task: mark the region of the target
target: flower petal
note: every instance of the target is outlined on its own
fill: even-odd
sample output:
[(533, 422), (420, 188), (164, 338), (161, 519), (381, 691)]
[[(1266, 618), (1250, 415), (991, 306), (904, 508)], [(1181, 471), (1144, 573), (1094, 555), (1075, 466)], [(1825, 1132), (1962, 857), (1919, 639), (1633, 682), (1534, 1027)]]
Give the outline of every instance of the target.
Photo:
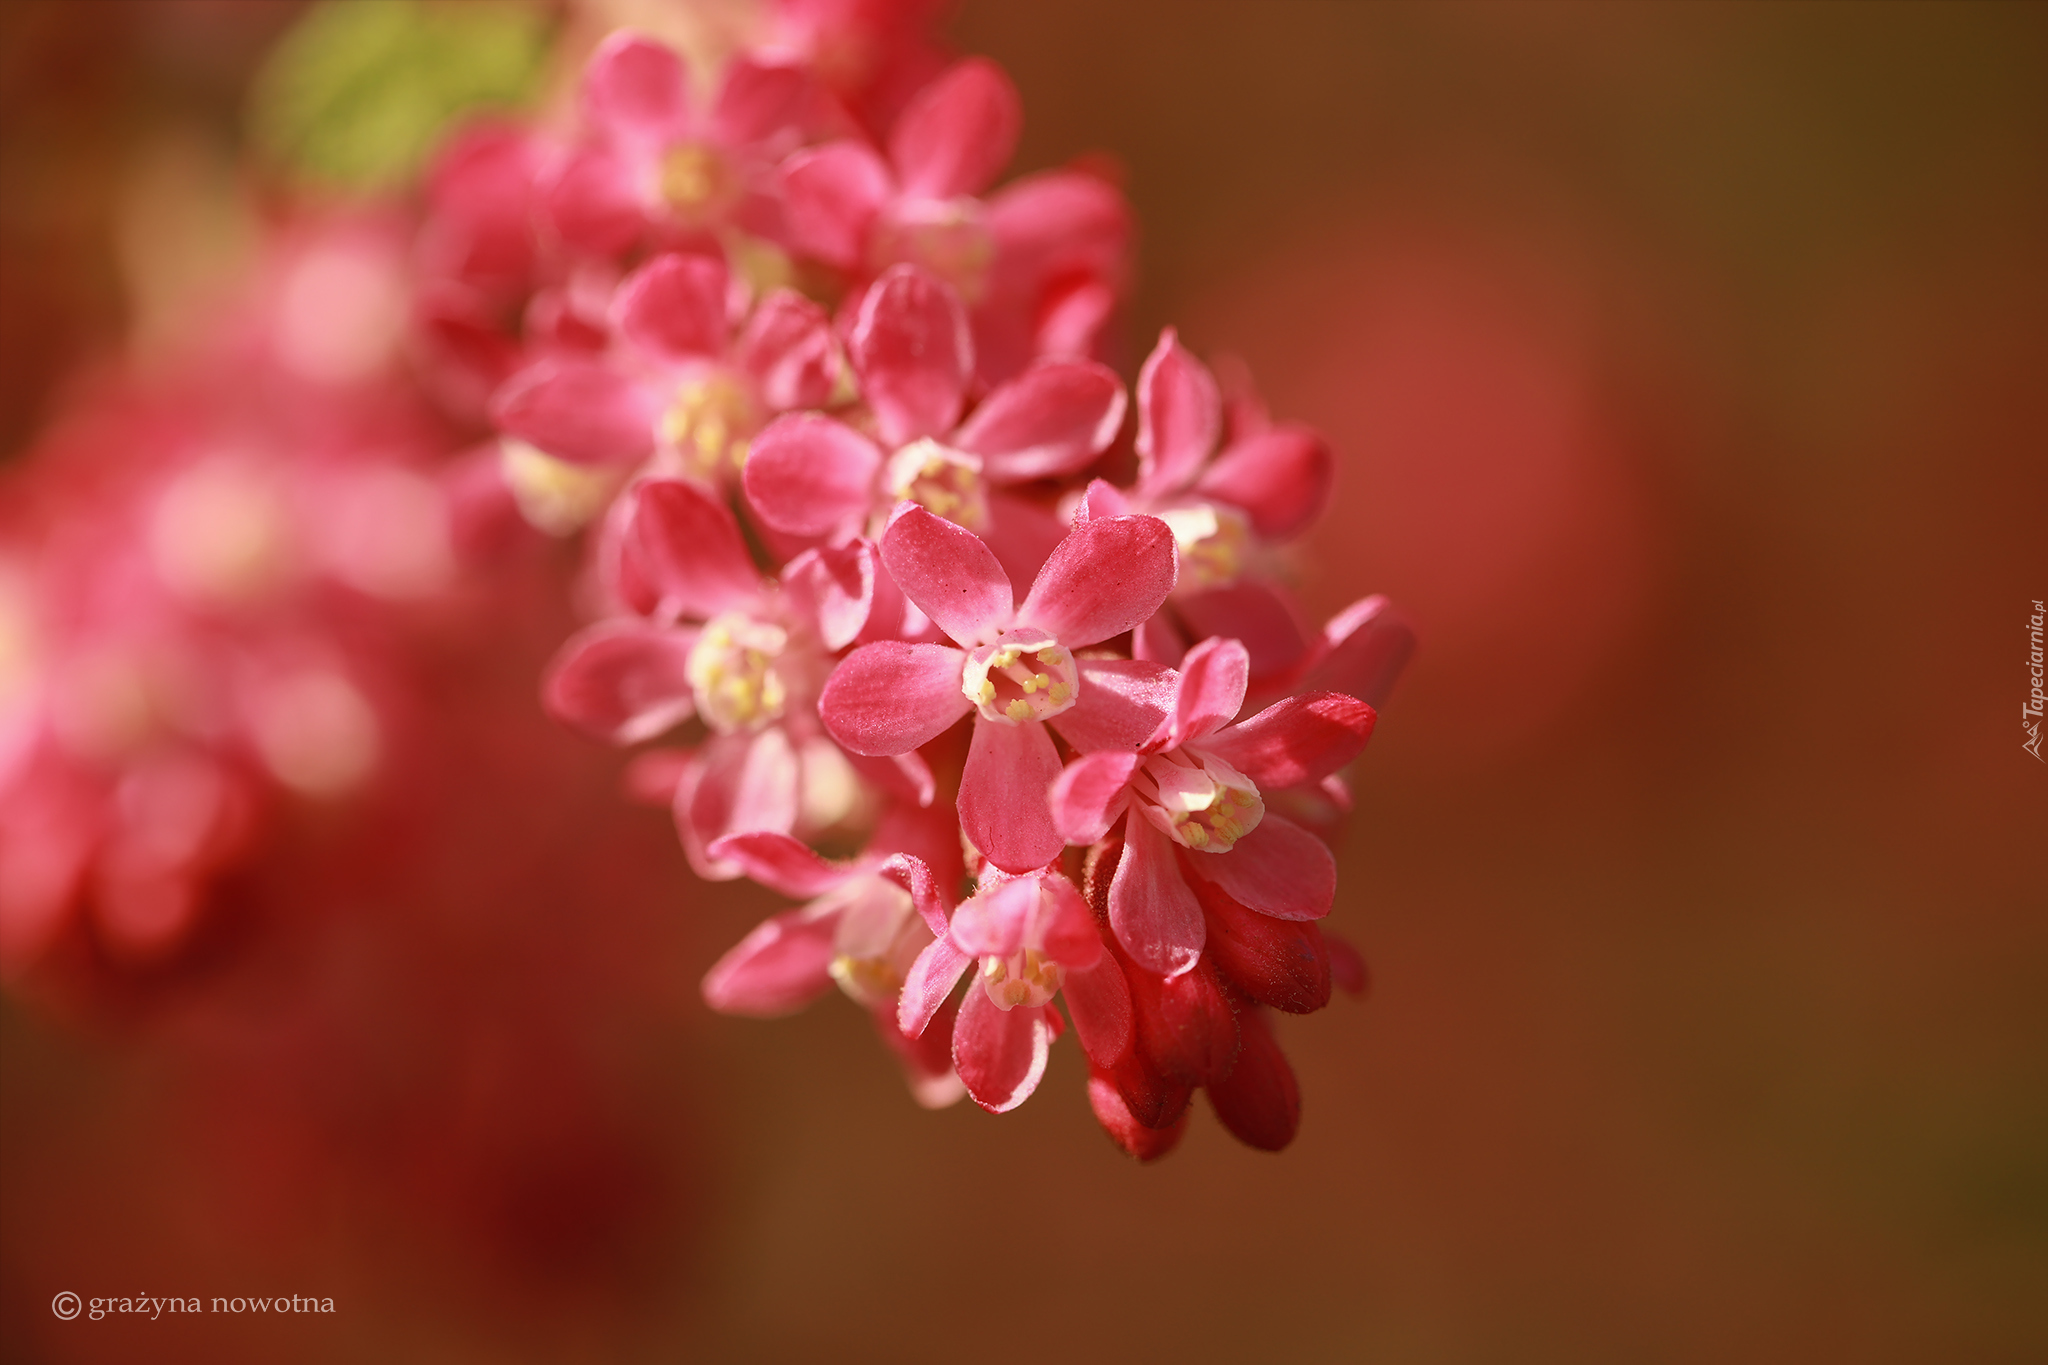
[(646, 215), (637, 191), (634, 166), (628, 158), (605, 148), (581, 148), (567, 154), (549, 173), (543, 183), (542, 196), (548, 222), (568, 246), (605, 258), (623, 253), (639, 239), (646, 226)]
[(1013, 588), (987, 544), (977, 535), (915, 504), (900, 504), (879, 542), (884, 567), (905, 596), (956, 642), (969, 647), (993, 641), (1012, 621)]
[(1147, 820), (1134, 818), (1125, 821), (1126, 844), (1109, 891), (1109, 921), (1120, 944), (1138, 965), (1161, 976), (1177, 976), (1194, 968), (1206, 937), (1199, 902), (1182, 877), (1170, 840)]
[(579, 464), (621, 464), (642, 459), (653, 450), (655, 411), (649, 396), (639, 383), (600, 362), (576, 357), (544, 358), (511, 377), (493, 396), (489, 415), (499, 430), (557, 458)]
[(819, 91), (807, 68), (789, 63), (770, 61), (742, 54), (728, 61), (709, 121), (714, 139), (728, 147), (743, 147), (765, 143), (774, 144), (801, 137), (804, 124), (811, 118)]
[(907, 853), (896, 853), (886, 860), (876, 870), (878, 875), (886, 877), (903, 887), (911, 894), (913, 905), (935, 937), (944, 938), (949, 930), (945, 900), (931, 866), (923, 859)]
[(1105, 480), (1098, 478), (1090, 481), (1073, 513), (1075, 522), (1127, 515), (1133, 511), (1130, 502), (1123, 492)]
[(1199, 876), (1216, 884), (1244, 907), (1281, 919), (1314, 920), (1327, 915), (1333, 902), (1336, 876), (1334, 860), (1326, 845), (1305, 830), (1269, 810), (1257, 827), (1226, 853), (1191, 855), (1187, 862)]
[(1037, 876), (1024, 876), (1004, 880), (963, 901), (953, 915), (949, 931), (955, 944), (971, 956), (1007, 956), (1023, 950), (1026, 932), (1036, 917), (1041, 897), (1041, 882)]
[(788, 834), (770, 831), (756, 831), (727, 836), (713, 843), (707, 851), (713, 859), (738, 865), (745, 876), (791, 898), (810, 899), (832, 890), (857, 872), (859, 868), (831, 862)]
[(1088, 1090), (1092, 1112), (1111, 1140), (1128, 1155), (1142, 1162), (1151, 1162), (1169, 1153), (1178, 1143), (1186, 1128), (1186, 1114), (1184, 1105), (1174, 1121), (1164, 1128), (1152, 1128), (1140, 1123), (1123, 1095), (1117, 1076), (1105, 1069), (1091, 1068)]
[(907, 195), (943, 200), (978, 193), (992, 182), (1013, 153), (1022, 123), (1021, 101), (1008, 76), (995, 63), (980, 57), (962, 60), (919, 93), (897, 121), (890, 138), (890, 153)]
[(897, 1025), (903, 1035), (914, 1038), (920, 1036), (939, 1013), (957, 983), (973, 960), (942, 933), (923, 949), (906, 975), (897, 1008)]
[(1024, 604), (1017, 610), (1017, 622), (1047, 630), (1068, 648), (1079, 648), (1105, 640), (1139, 625), (1156, 612), (1176, 583), (1177, 556), (1171, 531), (1163, 521), (1146, 515), (1091, 520), (1076, 524), (1042, 567)]
[(1329, 1004), (1333, 973), (1332, 956), (1319, 926), (1312, 922), (1279, 919), (1244, 908), (1219, 887), (1198, 878), (1191, 883), (1205, 911), (1208, 935), (1203, 952), (1233, 986), (1259, 1003), (1291, 1013), (1311, 1013)]
[(646, 35), (623, 29), (610, 35), (601, 43), (587, 64), (580, 93), (584, 116), (609, 135), (631, 141), (655, 144), (671, 141), (686, 131), (689, 115), (687, 76), (681, 59), (673, 50)]
[(782, 416), (754, 437), (741, 478), (749, 503), (768, 525), (795, 536), (821, 536), (859, 527), (876, 501), (875, 481), (883, 456), (867, 438), (836, 420), (810, 412)]
[(1224, 1126), (1241, 1141), (1258, 1150), (1280, 1151), (1290, 1144), (1298, 1129), (1300, 1116), (1299, 1088), (1294, 1073), (1258, 1010), (1247, 1010), (1240, 1018), (1240, 1052), (1228, 1075), (1210, 1083), (1207, 1088), (1211, 1106)]
[(866, 244), (881, 208), (894, 189), (886, 164), (873, 151), (856, 142), (841, 141), (798, 152), (783, 163), (780, 172), (790, 244), (796, 252), (841, 269), (855, 269), (866, 257)]
[(1128, 784), (1141, 759), (1132, 751), (1101, 750), (1086, 754), (1066, 766), (1052, 786), (1050, 800), (1054, 824), (1068, 844), (1089, 845), (1101, 839), (1125, 809)]
[(1061, 990), (1082, 1048), (1095, 1065), (1106, 1068), (1115, 1066), (1128, 1054), (1132, 1040), (1132, 1006), (1128, 987), (1119, 965), (1105, 952), (1091, 968), (1068, 971)]
[(952, 287), (914, 265), (895, 265), (879, 277), (862, 298), (848, 341), (849, 353), (885, 444), (899, 447), (921, 437), (940, 436), (954, 427), (973, 368), (972, 345), (965, 311)]
[(814, 548), (803, 553), (789, 563), (782, 574), (783, 587), (793, 606), (813, 628), (827, 651), (835, 652), (853, 642), (865, 625), (872, 601), (875, 581), (875, 552), (872, 543), (861, 539), (847, 546)]
[(1114, 372), (1090, 360), (1045, 362), (990, 392), (949, 443), (982, 457), (984, 477), (995, 483), (1011, 483), (1072, 473), (1089, 463), (1115, 439), (1127, 406), (1123, 388)]
[(1065, 845), (1052, 821), (1048, 794), (1062, 767), (1050, 733), (1039, 723), (1008, 724), (977, 716), (957, 804), (962, 832), (995, 866), (1015, 874), (1039, 870), (1057, 858)]
[(837, 666), (826, 683), (819, 704), (821, 718), (833, 738), (853, 753), (873, 757), (886, 757), (909, 752), (945, 731), (973, 707), (961, 691), (965, 654), (947, 646), (886, 641), (861, 646)]
[(666, 610), (702, 619), (758, 599), (763, 587), (731, 512), (697, 484), (677, 479), (646, 479), (631, 488), (621, 555), (655, 592)]
[(1080, 664), (1082, 684), (1076, 705), (1049, 722), (1069, 745), (1084, 753), (1100, 750), (1136, 750), (1145, 745), (1172, 708), (1177, 678), (1170, 668), (1142, 660), (1081, 659)]
[(1195, 492), (1238, 507), (1249, 515), (1254, 531), (1266, 541), (1289, 540), (1306, 530), (1326, 508), (1334, 478), (1334, 456), (1319, 434), (1301, 427), (1280, 427), (1248, 438), (1230, 447), (1198, 479)]
[(1287, 698), (1237, 725), (1201, 740), (1200, 750), (1223, 759), (1266, 790), (1276, 790), (1319, 780), (1343, 767), (1362, 752), (1374, 728), (1377, 713), (1364, 702), (1335, 692)]
[(724, 261), (707, 256), (666, 253), (647, 261), (622, 282), (612, 302), (612, 317), (621, 335), (641, 352), (670, 364), (694, 357), (715, 356), (724, 350), (727, 334), (727, 306), (728, 274)]
[(993, 1113), (1009, 1112), (1027, 1099), (1042, 1078), (1047, 1063), (1051, 1036), (1044, 1009), (1022, 1006), (1006, 1011), (994, 1004), (985, 992), (970, 984), (954, 1027), (954, 1066), (976, 1104)]
[(1179, 343), (1175, 329), (1164, 328), (1158, 344), (1141, 369), (1137, 387), (1140, 421), (1136, 445), (1140, 461), (1139, 489), (1149, 496), (1156, 497), (1179, 491), (1194, 481), (1198, 470), (1217, 445), (1221, 423), (1221, 402), (1215, 380), (1206, 367)]
[(694, 715), (693, 693), (685, 671), (696, 633), (609, 622), (580, 632), (564, 645), (549, 668), (542, 689), (543, 703), (551, 716), (589, 734), (620, 745), (632, 745), (655, 737)]
[(1325, 689), (1357, 697), (1377, 708), (1383, 705), (1416, 646), (1415, 631), (1406, 616), (1382, 595), (1373, 595), (1349, 606), (1330, 619), (1311, 653), (1297, 685), (1304, 688)]
[(763, 401), (771, 412), (820, 407), (829, 402), (842, 368), (827, 314), (821, 306), (790, 289), (775, 289), (759, 302), (734, 346), (733, 362), (753, 378)]
[(1031, 581), (1066, 534), (1070, 526), (1040, 504), (1001, 487), (988, 490), (989, 524), (983, 535), (1010, 583)]
[(812, 916), (804, 907), (780, 913), (762, 922), (737, 945), (720, 958), (703, 979), (702, 991), (707, 1004), (721, 1013), (758, 1017), (772, 1017), (795, 1012), (831, 987), (829, 968), (835, 954), (836, 915)]
[(1181, 664), (1173, 711), (1151, 738), (1148, 749), (1163, 750), (1208, 736), (1230, 723), (1242, 706), (1249, 677), (1249, 657), (1243, 645), (1234, 639), (1209, 638), (1190, 650)]
[(706, 880), (730, 880), (743, 874), (739, 865), (712, 857), (708, 848), (726, 835), (753, 831), (790, 832), (799, 810), (800, 772), (796, 754), (779, 727), (770, 727), (754, 735), (717, 736), (698, 752), (698, 761), (677, 788), (675, 813), (678, 830), (693, 871)]
[(1309, 647), (1292, 607), (1272, 586), (1257, 582), (1242, 582), (1235, 585), (1180, 594), (1173, 605), (1191, 641), (1213, 636), (1240, 640), (1250, 655), (1250, 676), (1255, 687), (1282, 676), (1299, 665)]

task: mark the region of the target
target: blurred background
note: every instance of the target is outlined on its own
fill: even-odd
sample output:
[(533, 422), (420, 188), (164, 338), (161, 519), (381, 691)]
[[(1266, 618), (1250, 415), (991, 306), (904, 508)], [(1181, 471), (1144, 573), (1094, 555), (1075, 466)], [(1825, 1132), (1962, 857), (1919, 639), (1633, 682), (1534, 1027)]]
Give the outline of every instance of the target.
[[(859, 1014), (835, 1001), (770, 1024), (709, 1015), (694, 982), (776, 897), (691, 882), (664, 816), (616, 800), (617, 761), (545, 726), (530, 681), (569, 616), (438, 643), (437, 677), (479, 713), (434, 751), (449, 777), (405, 815), (426, 871), (379, 880), (348, 854), (367, 833), (309, 821), (231, 890), (304, 912), (201, 942), (169, 966), (17, 987), (0, 1002), (0, 1322), (8, 1361), (942, 1360), (970, 1352), (1080, 1359), (1487, 1361), (2040, 1361), (2048, 1348), (2048, 770), (2021, 750), (2028, 614), (2048, 589), (2048, 6), (1230, 3), (962, 3), (946, 32), (1009, 68), (1026, 102), (1019, 173), (1087, 156), (1119, 166), (1142, 228), (1131, 358), (1169, 321), (1200, 351), (1240, 356), (1277, 414), (1321, 426), (1344, 462), (1300, 585), (1318, 613), (1384, 590), (1421, 622), (1424, 643), (1363, 760), (1334, 921), (1372, 961), (1374, 995), (1280, 1027), (1306, 1097), (1300, 1139), (1278, 1158), (1242, 1149), (1203, 1113), (1178, 1153), (1140, 1169), (1105, 1142), (1086, 1109), (1078, 1053), (1057, 1047), (1043, 1092), (1014, 1115), (917, 1110)], [(0, 11), (0, 443), (13, 457), (149, 317), (129, 286), (152, 172), (234, 164), (253, 72), (298, 15), (290, 3), (15, 1)], [(55, 1321), (59, 1289), (85, 1294), (315, 1294), (336, 1299), (332, 1318)], [(550, 789), (547, 813), (434, 791)]]

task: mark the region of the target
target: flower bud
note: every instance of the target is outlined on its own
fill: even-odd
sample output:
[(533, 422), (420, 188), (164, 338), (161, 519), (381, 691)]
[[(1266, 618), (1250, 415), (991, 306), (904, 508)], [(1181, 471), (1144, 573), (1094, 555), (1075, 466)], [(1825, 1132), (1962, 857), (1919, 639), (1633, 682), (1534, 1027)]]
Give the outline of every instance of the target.
[(1256, 1010), (1248, 1010), (1238, 1019), (1242, 1046), (1230, 1075), (1208, 1086), (1210, 1103), (1218, 1118), (1231, 1133), (1248, 1146), (1269, 1151), (1283, 1150), (1293, 1139), (1299, 1126), (1300, 1100), (1296, 1077), (1265, 1021)]
[(1231, 985), (1255, 1001), (1289, 1013), (1304, 1014), (1320, 1010), (1330, 1002), (1332, 987), (1332, 954), (1317, 923), (1282, 920), (1247, 909), (1216, 885), (1192, 876), (1187, 880), (1202, 905), (1207, 926), (1204, 954)]

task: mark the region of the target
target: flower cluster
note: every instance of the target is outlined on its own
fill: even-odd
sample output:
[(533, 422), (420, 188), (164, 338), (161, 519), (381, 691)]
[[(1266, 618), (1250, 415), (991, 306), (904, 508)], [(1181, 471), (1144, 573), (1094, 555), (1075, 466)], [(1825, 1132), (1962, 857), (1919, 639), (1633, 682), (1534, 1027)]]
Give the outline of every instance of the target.
[(588, 527), (590, 625), (564, 644), (542, 689), (553, 715), (607, 742), (649, 747), (630, 769), (636, 794), (671, 804), (690, 865), (704, 878), (749, 877), (805, 903), (764, 923), (713, 967), (703, 989), (718, 1010), (772, 1016), (838, 987), (873, 1015), (923, 1101), (1010, 1110), (1032, 1093), (1069, 1018), (1089, 1064), (1094, 1112), (1124, 1150), (1149, 1159), (1174, 1145), (1196, 1088), (1243, 1142), (1278, 1149), (1295, 1134), (1299, 1096), (1265, 1011), (1310, 1012), (1366, 977), (1357, 953), (1321, 930), (1337, 880), (1326, 839), (1349, 802), (1340, 771), (1361, 753), (1413, 637), (1384, 599), (1368, 598), (1314, 629), (1280, 586), (1284, 550), (1324, 509), (1335, 462), (1313, 431), (1271, 421), (1246, 384), (1229, 393), (1169, 328), (1128, 388), (1108, 362), (1125, 284), (1131, 217), (1113, 185), (1081, 170), (1052, 171), (991, 191), (1018, 139), (1020, 101), (999, 67), (973, 58), (932, 72), (919, 28), (876, 18), (890, 7), (792, 5), (702, 91), (684, 57), (647, 34), (615, 33), (593, 55), (567, 131), (492, 126), (457, 140), (434, 173), (419, 257), (419, 347), (442, 400), (496, 426), (503, 483), (532, 523), (560, 535)]

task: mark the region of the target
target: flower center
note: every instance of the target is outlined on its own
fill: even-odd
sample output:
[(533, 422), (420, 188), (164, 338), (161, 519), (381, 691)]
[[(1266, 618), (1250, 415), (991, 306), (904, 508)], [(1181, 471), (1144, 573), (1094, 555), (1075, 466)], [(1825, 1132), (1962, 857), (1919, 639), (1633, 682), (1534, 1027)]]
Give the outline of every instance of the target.
[(1141, 798), (1142, 812), (1175, 841), (1192, 850), (1216, 853), (1226, 852), (1261, 823), (1266, 807), (1253, 781), (1216, 757), (1179, 748), (1146, 759), (1133, 778), (1133, 788)]
[(981, 535), (989, 525), (988, 501), (979, 458), (924, 437), (898, 450), (887, 463), (882, 477), (891, 507), (907, 498), (939, 516)]
[(550, 535), (566, 536), (583, 527), (609, 501), (621, 477), (616, 470), (576, 465), (550, 456), (528, 444), (509, 437), (501, 440), (500, 453), (502, 474), (524, 518), (536, 528)]
[(986, 718), (1012, 724), (1048, 719), (1069, 710), (1079, 698), (1079, 671), (1072, 654), (1046, 633), (1029, 627), (1007, 631), (995, 644), (982, 646), (970, 653), (963, 674), (962, 691)]
[(754, 422), (753, 404), (744, 386), (727, 374), (718, 372), (685, 381), (679, 386), (675, 402), (661, 418), (659, 433), (664, 443), (680, 455), (688, 475), (715, 480), (727, 462), (734, 471), (744, 466)]
[(783, 716), (789, 689), (779, 664), (788, 642), (788, 633), (780, 627), (737, 613), (726, 613), (708, 622), (686, 661), (686, 676), (692, 687), (698, 712), (713, 729), (721, 733), (758, 730)]
[(663, 159), (660, 172), (660, 189), (662, 197), (680, 217), (693, 220), (707, 216), (708, 212), (730, 196), (734, 188), (732, 173), (722, 157), (714, 150), (701, 144), (686, 143), (672, 148)]
[(846, 995), (869, 1008), (896, 1001), (911, 963), (930, 936), (915, 913), (910, 894), (891, 880), (873, 876), (854, 878), (812, 904), (813, 914), (840, 913), (835, 935), (836, 954), (827, 970)]
[(1235, 582), (1241, 573), (1251, 541), (1248, 519), (1235, 509), (1206, 503), (1197, 503), (1158, 512), (1173, 533), (1180, 558), (1178, 588), (1195, 589), (1225, 586)]
[(1064, 969), (1058, 962), (1042, 955), (1038, 949), (1027, 949), (1007, 957), (988, 956), (982, 960), (981, 983), (990, 1001), (1005, 1011), (1021, 1006), (1043, 1006), (1056, 994), (1063, 983)]

